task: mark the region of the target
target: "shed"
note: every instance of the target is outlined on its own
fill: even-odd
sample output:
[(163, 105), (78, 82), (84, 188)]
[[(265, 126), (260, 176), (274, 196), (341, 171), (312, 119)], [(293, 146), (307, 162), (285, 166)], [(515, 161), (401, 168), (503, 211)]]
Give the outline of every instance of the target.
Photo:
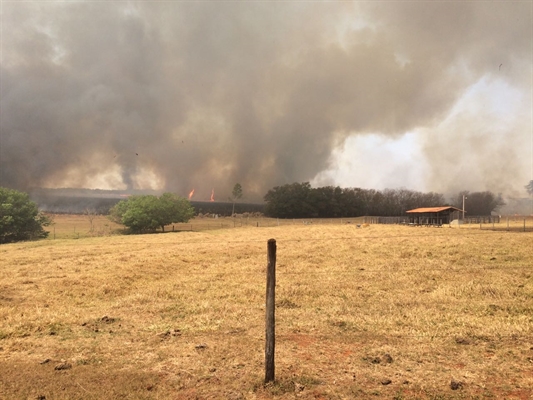
[(444, 206), (440, 207), (431, 207), (419, 208), (407, 211), (406, 212), (409, 216), (409, 223), (415, 225), (435, 225), (439, 226), (443, 224), (448, 224), (455, 219), (459, 219), (459, 215), (463, 212), (463, 210), (450, 206)]

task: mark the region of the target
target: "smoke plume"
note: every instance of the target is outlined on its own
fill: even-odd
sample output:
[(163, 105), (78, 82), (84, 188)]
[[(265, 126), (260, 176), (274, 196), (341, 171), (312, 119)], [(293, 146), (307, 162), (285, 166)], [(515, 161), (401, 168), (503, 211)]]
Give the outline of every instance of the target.
[[(525, 2), (338, 2), (78, 2), (12, 2), (3, 4), (1, 46), (0, 185), (24, 189), (37, 186), (54, 187), (159, 188), (186, 195), (195, 187), (195, 198), (209, 198), (213, 189), (222, 200), (239, 181), (248, 199), (260, 199), (272, 186), (311, 180), (332, 163), (331, 155), (351, 135), (379, 134), (397, 137), (418, 131), (429, 166), (427, 189), (443, 192), (453, 189), (517, 190), (531, 179), (532, 6)], [(469, 96), (474, 87), (487, 86), (484, 97)], [(499, 98), (499, 89), (512, 97)]]

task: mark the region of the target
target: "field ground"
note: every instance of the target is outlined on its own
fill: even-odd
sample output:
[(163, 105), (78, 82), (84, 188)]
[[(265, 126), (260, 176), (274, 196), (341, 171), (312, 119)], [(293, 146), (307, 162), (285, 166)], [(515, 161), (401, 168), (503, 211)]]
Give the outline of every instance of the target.
[[(109, 235), (117, 227), (101, 219), (94, 220), (92, 233), (86, 217), (55, 216), (56, 240), (0, 245), (0, 399), (351, 399), (355, 398), (424, 399), (486, 398), (533, 399), (533, 232), (488, 231), (471, 228), (416, 228), (393, 225), (374, 225), (358, 228), (355, 223), (311, 223), (249, 225), (197, 231), (187, 232), (132, 236)], [(263, 387), (266, 243), (269, 238), (277, 239), (276, 382)]]
[[(360, 225), (365, 222), (365, 217), (336, 219), (276, 219), (260, 217), (243, 218), (239, 217), (203, 218), (197, 217), (186, 223), (178, 223), (165, 227), (165, 231), (193, 231), (198, 232), (232, 228), (253, 227), (268, 227), (302, 225), (336, 225), (353, 224)], [(78, 239), (87, 237), (108, 236), (123, 232), (124, 227), (110, 221), (106, 216), (100, 215), (89, 216), (81, 215), (48, 214), (52, 218), (53, 224), (47, 228), (50, 234), (48, 239)], [(533, 231), (533, 216), (512, 216), (502, 218), (500, 224), (469, 224), (461, 225), (461, 229), (488, 230), (513, 231)]]

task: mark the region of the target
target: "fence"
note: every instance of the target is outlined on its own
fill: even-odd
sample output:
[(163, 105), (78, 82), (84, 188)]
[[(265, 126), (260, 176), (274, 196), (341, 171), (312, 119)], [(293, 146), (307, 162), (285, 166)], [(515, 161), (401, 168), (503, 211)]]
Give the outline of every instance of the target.
[[(223, 229), (230, 229), (242, 227), (258, 227), (256, 228), (297, 225), (341, 225), (352, 224), (356, 225), (369, 224), (391, 224), (409, 225), (409, 216), (369, 216), (350, 218), (281, 219), (262, 217), (238, 217), (196, 218), (187, 223), (177, 223), (165, 227), (165, 232), (172, 232), (189, 231), (198, 232)], [(93, 222), (88, 220), (87, 216), (77, 215), (55, 215), (55, 224), (47, 229), (50, 233), (49, 239), (76, 239), (91, 236), (109, 236), (121, 231), (122, 227), (111, 222), (105, 216), (96, 216)], [(484, 217), (469, 217), (462, 226), (474, 229), (509, 231), (533, 231), (533, 216), (486, 216)]]
[(482, 216), (465, 216), (463, 223), (468, 224), (477, 224), (484, 223), (482, 224), (493, 223), (500, 223), (501, 217), (502, 216), (496, 215), (486, 215)]
[(369, 223), (366, 217), (342, 218), (318, 218), (286, 219), (262, 217), (224, 217), (214, 218), (196, 218), (188, 223), (175, 224), (165, 227), (165, 231), (204, 231), (222, 229), (226, 229), (242, 227), (270, 227), (296, 225), (334, 225), (357, 224)]
[(375, 224), (408, 224), (409, 222), (409, 217), (405, 216), (365, 216), (364, 219), (364, 223)]
[(515, 217), (503, 217), (505, 218), (498, 217), (498, 219), (494, 218), (491, 222), (480, 220), (479, 223), (479, 228), (483, 230), (504, 231), (525, 232), (529, 232), (533, 231), (533, 217)]
[[(470, 228), (478, 228), (484, 230), (524, 232), (529, 232), (533, 231), (533, 216), (505, 216), (493, 215), (491, 216), (473, 216), (467, 217), (463, 220), (457, 220), (457, 226), (461, 225)], [(387, 216), (365, 216), (363, 219), (364, 223), (373, 224), (403, 224), (408, 225), (410, 222), (409, 217), (395, 216), (397, 217)], [(435, 219), (434, 224), (428, 222), (424, 225), (441, 225), (438, 219)], [(455, 224), (453, 220), (451, 224)]]
[[(247, 226), (258, 227), (269, 227), (295, 225), (333, 225), (356, 224), (380, 224), (391, 225), (395, 224), (406, 225), (411, 225), (409, 217), (400, 216), (394, 217), (390, 216), (363, 216), (365, 217), (349, 218), (315, 219), (286, 219), (264, 218), (237, 218), (227, 217), (216, 219), (196, 220), (190, 223), (175, 224), (164, 229), (167, 231), (203, 231), (234, 228)], [(488, 230), (513, 231), (533, 231), (533, 217), (516, 217), (512, 218), (496, 216), (478, 216), (466, 218), (458, 223), (471, 228), (475, 228), (479, 226), (479, 229)], [(434, 218), (433, 220), (428, 219), (424, 225), (439, 226), (443, 225), (440, 219)]]

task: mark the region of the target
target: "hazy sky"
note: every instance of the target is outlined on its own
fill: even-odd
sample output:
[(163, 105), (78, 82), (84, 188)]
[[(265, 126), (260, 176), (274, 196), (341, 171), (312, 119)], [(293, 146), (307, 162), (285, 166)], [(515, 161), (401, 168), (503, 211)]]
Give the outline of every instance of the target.
[(194, 187), (196, 200), (209, 199), (213, 188), (217, 199), (226, 199), (235, 183), (240, 182), (249, 200), (261, 198), (272, 186), (295, 182), (381, 189), (399, 187), (444, 193), (462, 190), (489, 190), (515, 196), (525, 194), (524, 187), (533, 177), (533, 2), (483, 2), (411, 1), (364, 2), (246, 1), (132, 1), (108, 2), (74, 1), (1, 2), (0, 137), (0, 185), (24, 189), (29, 187), (150, 188), (170, 190), (185, 196)]

